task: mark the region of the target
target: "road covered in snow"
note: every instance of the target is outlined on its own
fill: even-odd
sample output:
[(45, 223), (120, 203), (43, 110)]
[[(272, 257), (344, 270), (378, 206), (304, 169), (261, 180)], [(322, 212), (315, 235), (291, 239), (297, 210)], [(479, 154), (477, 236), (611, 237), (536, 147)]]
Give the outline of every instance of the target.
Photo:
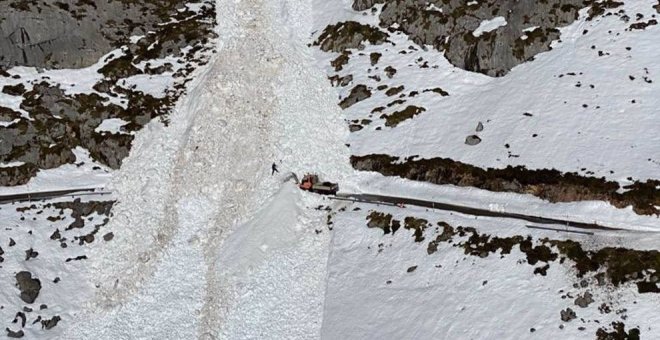
[[(351, 173), (347, 151), (341, 142), (348, 132), (341, 119), (330, 85), (317, 69), (305, 43), (311, 25), (307, 0), (257, 1), (218, 1), (218, 52), (207, 68), (200, 70), (188, 95), (179, 103), (168, 127), (153, 121), (136, 138), (134, 147), (110, 186), (117, 198), (109, 228), (117, 235), (112, 245), (94, 250), (86, 275), (97, 288), (95, 296), (75, 318), (61, 338), (133, 339), (137, 338), (202, 339), (231, 338), (303, 338), (318, 337), (321, 325), (329, 237), (324, 212), (305, 208), (329, 203), (322, 198), (301, 192), (287, 179), (290, 173), (317, 172), (320, 176), (341, 180)], [(275, 161), (280, 171), (271, 177), (270, 168)]]

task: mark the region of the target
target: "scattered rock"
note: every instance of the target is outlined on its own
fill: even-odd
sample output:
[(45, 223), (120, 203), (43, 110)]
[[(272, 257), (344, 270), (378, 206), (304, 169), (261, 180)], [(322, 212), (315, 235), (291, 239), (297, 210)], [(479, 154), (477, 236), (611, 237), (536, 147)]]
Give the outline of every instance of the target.
[(17, 312), (17, 313), (12, 323), (17, 323), (19, 320), (20, 318), (21, 324), (21, 328), (24, 328), (26, 324), (27, 319), (25, 314), (22, 312)]
[(104, 241), (106, 241), (106, 242), (110, 241), (114, 238), (114, 234), (111, 232), (106, 233), (103, 237)]
[(26, 256), (25, 259), (27, 261), (31, 259), (32, 258), (36, 258), (39, 254), (39, 253), (35, 251), (31, 248), (25, 251)]
[(33, 303), (38, 296), (41, 288), (41, 284), (39, 279), (33, 278), (31, 273), (27, 271), (21, 271), (15, 275), (16, 280), (16, 284), (21, 292), (20, 297), (24, 302), (29, 303)]
[(21, 338), (24, 336), (24, 332), (21, 330), (15, 332), (11, 330), (8, 328), (6, 328), (8, 338)]
[(574, 302), (575, 304), (576, 305), (582, 308), (588, 307), (591, 303), (595, 302), (594, 301), (590, 292), (586, 292), (582, 295), (578, 295)]
[(348, 21), (339, 23), (332, 25), (328, 25), (314, 43), (315, 46), (320, 46), (320, 49), (324, 51), (341, 52), (347, 49), (354, 49), (363, 48), (365, 40), (374, 45), (380, 44), (388, 40), (388, 34), (375, 27), (366, 24), (362, 24), (354, 21)]
[(483, 122), (478, 122), (476, 129), (476, 132), (480, 132), (483, 131), (484, 127), (482, 123)]
[(414, 272), (417, 268), (417, 266), (412, 266), (407, 269), (407, 273), (409, 273)]
[(349, 95), (341, 101), (339, 105), (342, 109), (346, 109), (351, 106), (372, 96), (372, 94), (368, 87), (365, 85), (360, 84), (355, 86), (351, 91)]
[(572, 320), (577, 318), (576, 313), (570, 308), (565, 309), (567, 310), (563, 310), (560, 312), (561, 320), (565, 322), (569, 322)]
[(42, 327), (43, 328), (47, 329), (45, 330), (51, 329), (56, 326), (61, 319), (60, 317), (56, 315), (52, 318), (47, 320), (43, 320), (41, 321)]
[[(397, 31), (407, 35), (409, 39), (421, 46), (429, 45), (442, 52), (449, 62), (460, 68), (493, 76), (503, 76), (516, 65), (532, 60), (538, 53), (550, 50), (552, 42), (560, 38), (559, 27), (565, 27), (578, 19), (580, 10), (591, 6), (588, 20), (606, 14), (607, 10), (623, 5), (618, 1), (551, 0), (531, 2), (511, 1), (484, 1), (474, 2), (445, 0), (432, 2), (439, 10), (428, 10), (428, 2), (409, 0), (388, 1), (384, 0), (353, 0), (353, 9), (362, 10), (371, 9), (376, 4), (383, 4), (379, 17), (381, 27), (387, 27), (392, 34)], [(505, 17), (507, 24), (490, 31), (475, 35), (474, 32), (484, 21), (491, 20), (499, 16)], [(645, 28), (650, 22), (634, 26), (638, 29)]]
[(387, 66), (384, 70), (387, 77), (391, 79), (397, 72), (397, 71), (394, 67), (390, 66)]
[(470, 135), (466, 137), (465, 144), (472, 146), (478, 145), (481, 141), (481, 138), (476, 135)]

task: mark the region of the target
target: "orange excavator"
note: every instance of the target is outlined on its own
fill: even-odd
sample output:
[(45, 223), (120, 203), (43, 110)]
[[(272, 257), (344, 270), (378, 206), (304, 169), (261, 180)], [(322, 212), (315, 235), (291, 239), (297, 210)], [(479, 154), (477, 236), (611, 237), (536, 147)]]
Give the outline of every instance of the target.
[(319, 182), (319, 177), (315, 174), (306, 174), (303, 178), (298, 187), (303, 190), (325, 195), (336, 195), (338, 191), (339, 187), (337, 183), (325, 182)]

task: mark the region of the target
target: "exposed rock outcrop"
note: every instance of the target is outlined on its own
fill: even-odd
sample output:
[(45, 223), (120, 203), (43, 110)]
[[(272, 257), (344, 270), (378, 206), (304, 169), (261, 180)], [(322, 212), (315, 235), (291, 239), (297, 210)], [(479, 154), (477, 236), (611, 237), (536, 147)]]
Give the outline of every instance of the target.
[(373, 45), (381, 44), (387, 40), (388, 34), (376, 27), (352, 21), (347, 21), (327, 26), (314, 44), (320, 47), (324, 51), (341, 52), (347, 49), (361, 48), (366, 40)]
[(360, 84), (355, 86), (351, 91), (349, 95), (340, 102), (339, 105), (343, 110), (353, 105), (370, 97), (372, 94), (368, 87), (365, 85)]
[(42, 1), (0, 1), (0, 12), (4, 14), (0, 24), (0, 67), (31, 66), (47, 68), (80, 68), (94, 64), (102, 55), (127, 42), (131, 36), (139, 36), (155, 29), (158, 24), (167, 20), (177, 8), (181, 8), (186, 1), (178, 0), (157, 1), (153, 0), (124, 1), (102, 0), (88, 1), (68, 0), (46, 0)]
[[(136, 130), (152, 119), (165, 113), (165, 108), (170, 104), (168, 98), (160, 99), (147, 95), (128, 94), (134, 97), (126, 109), (114, 104), (109, 104), (108, 100), (95, 94), (80, 94), (73, 96), (67, 96), (62, 89), (45, 83), (34, 85), (33, 90), (25, 94), (25, 99), (21, 105), (22, 109), (30, 113), (31, 120), (23, 119), (8, 127), (0, 127), (0, 162), (22, 162), (26, 164), (23, 169), (26, 175), (31, 175), (36, 167), (42, 169), (49, 169), (75, 162), (76, 158), (71, 150), (72, 147), (81, 146), (89, 150), (92, 157), (101, 163), (113, 168), (118, 168), (123, 158), (127, 157), (133, 136), (129, 134), (119, 134), (101, 133), (94, 131), (105, 118), (120, 118), (130, 123), (126, 129)], [(22, 184), (25, 175), (15, 179), (11, 176), (16, 170), (6, 169), (0, 179), (5, 185)]]
[[(603, 14), (609, 9), (619, 7), (623, 3), (610, 0), (599, 2), (591, 0), (569, 0), (523, 1), (514, 0), (469, 2), (461, 0), (435, 0), (427, 1), (405, 0), (392, 1), (380, 0), (354, 0), (353, 9), (360, 11), (370, 9), (376, 4), (384, 4), (380, 17), (380, 26), (389, 30), (404, 32), (415, 42), (421, 45), (430, 45), (441, 51), (445, 51), (445, 56), (453, 65), (471, 71), (483, 73), (492, 76), (503, 76), (515, 66), (531, 59), (537, 54), (550, 49), (550, 43), (560, 37), (558, 27), (567, 26), (578, 18), (578, 11), (591, 5), (590, 18)], [(483, 21), (490, 20), (501, 16), (507, 23), (489, 32), (473, 33)]]
[(465, 144), (472, 146), (476, 145), (480, 143), (481, 143), (481, 138), (476, 135), (468, 135), (465, 140)]
[(16, 284), (20, 291), (20, 298), (25, 302), (30, 304), (34, 302), (38, 296), (41, 289), (41, 283), (39, 279), (33, 278), (31, 273), (27, 271), (21, 271), (15, 275)]

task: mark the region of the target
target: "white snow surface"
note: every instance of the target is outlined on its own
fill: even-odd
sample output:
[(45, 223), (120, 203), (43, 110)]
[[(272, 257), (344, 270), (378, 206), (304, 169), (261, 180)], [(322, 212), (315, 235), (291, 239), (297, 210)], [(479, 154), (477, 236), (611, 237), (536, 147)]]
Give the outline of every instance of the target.
[[(611, 305), (613, 310), (627, 309), (627, 329), (639, 326), (644, 340), (658, 337), (657, 323), (660, 319), (655, 311), (660, 300), (658, 294), (638, 294), (634, 286), (614, 290), (598, 287), (590, 280), (588, 288), (573, 287), (580, 281), (569, 264), (562, 265), (552, 261), (546, 276), (536, 275), (517, 246), (510, 255), (500, 256), (498, 252), (485, 258), (466, 255), (461, 248), (454, 247), (451, 243), (441, 242), (435, 254), (427, 254), (427, 244), (439, 234), (436, 228), (431, 227), (424, 233), (425, 241), (416, 243), (411, 231), (402, 228), (394, 234), (383, 235), (382, 229), (367, 229), (365, 217), (372, 210), (391, 214), (400, 221), (409, 216), (426, 219), (434, 225), (441, 220), (453, 226), (476, 226), (480, 233), (496, 233), (501, 237), (520, 235), (577, 240), (588, 247), (629, 246), (654, 249), (657, 245), (644, 234), (610, 234), (600, 232), (593, 236), (559, 233), (552, 231), (530, 231), (522, 221), (479, 218), (453, 213), (434, 211), (412, 207), (402, 208), (361, 204), (347, 205), (347, 212), (336, 216), (328, 268), (328, 278), (322, 334), (322, 339), (525, 339), (533, 338), (546, 339), (564, 338), (569, 339), (593, 338), (597, 329), (621, 320), (617, 313), (602, 314), (598, 308), (602, 302)], [(574, 297), (587, 291), (594, 295), (594, 302), (585, 309), (574, 305)], [(560, 319), (560, 311), (571, 307), (579, 319), (564, 323)], [(352, 211), (357, 205), (362, 211)], [(568, 293), (572, 298), (561, 298)]]
[(501, 16), (499, 16), (491, 19), (482, 21), (478, 27), (472, 32), (473, 36), (478, 37), (485, 33), (495, 30), (500, 27), (504, 26), (508, 23), (505, 18)]
[[(629, 24), (612, 15), (600, 17), (592, 21), (586, 21), (586, 9), (574, 23), (561, 29), (561, 42), (554, 42), (550, 51), (536, 55), (534, 61), (521, 64), (504, 77), (494, 78), (456, 68), (434, 49), (408, 48), (411, 44), (407, 36), (393, 32), (388, 39), (394, 43), (366, 47), (361, 51), (354, 51), (349, 62), (339, 73), (329, 64), (338, 54), (317, 51), (318, 64), (330, 75), (353, 75), (353, 81), (346, 87), (337, 87), (340, 97), (346, 97), (355, 85), (366, 84), (373, 92), (371, 97), (344, 110), (347, 121), (369, 119), (373, 122), (350, 135), (348, 142), (354, 155), (381, 154), (403, 157), (417, 155), (421, 158), (443, 157), (485, 168), (499, 168), (521, 165), (531, 169), (554, 169), (613, 180), (625, 186), (631, 183), (629, 179), (644, 181), (658, 177), (660, 173), (660, 120), (656, 112), (660, 82), (656, 78), (660, 71), (655, 49), (660, 43), (659, 25), (649, 26), (644, 30), (628, 30)], [(352, 20), (378, 26), (378, 15), (349, 14), (350, 4), (319, 1), (315, 30), (320, 33), (326, 25), (336, 23), (338, 15), (325, 12), (342, 13), (340, 20)], [(409, 105), (424, 107), (426, 111), (393, 127), (385, 127), (381, 115), (405, 109)], [(645, 0), (641, 1), (625, 1), (622, 7), (628, 14), (639, 13), (647, 20), (657, 13), (653, 6), (658, 2)], [(391, 88), (404, 85), (403, 98), (389, 97), (375, 88), (384, 84)], [(475, 146), (465, 145), (466, 136), (477, 134), (483, 142)], [(398, 72), (390, 79), (383, 74), (387, 66), (393, 66)], [(377, 66), (371, 66), (370, 53), (382, 53)], [(422, 92), (438, 87), (448, 92), (448, 97), (432, 92)], [(397, 99), (403, 99), (405, 103), (385, 107)], [(484, 124), (483, 132), (474, 131), (480, 121)], [(383, 112), (371, 113), (373, 108), (386, 107)], [(407, 96), (413, 91), (419, 91), (417, 96)], [(368, 77), (381, 76), (380, 82)]]
[(122, 119), (118, 118), (109, 118), (111, 119), (106, 119), (102, 121), (100, 125), (96, 127), (95, 132), (102, 132), (117, 133), (121, 132), (121, 127), (129, 123)]

